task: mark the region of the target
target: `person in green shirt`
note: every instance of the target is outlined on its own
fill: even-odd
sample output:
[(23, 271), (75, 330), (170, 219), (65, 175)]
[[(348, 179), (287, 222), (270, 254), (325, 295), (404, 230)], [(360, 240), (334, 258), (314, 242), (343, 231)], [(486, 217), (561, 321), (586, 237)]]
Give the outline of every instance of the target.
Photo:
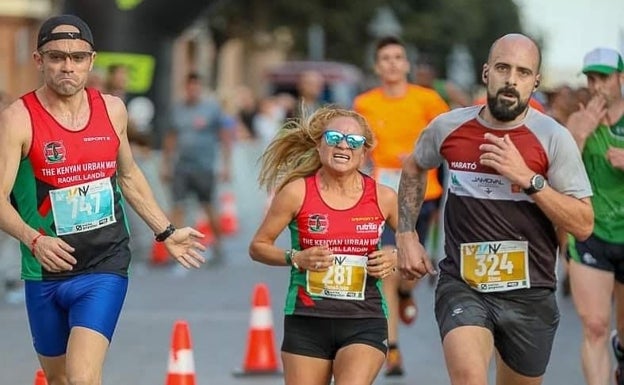
[(616, 379), (618, 385), (624, 385), (624, 349), (619, 342), (624, 336), (624, 99), (622, 92), (624, 65), (621, 54), (613, 49), (596, 48), (585, 55), (582, 72), (586, 75), (588, 87), (592, 96), (588, 103), (570, 116), (567, 125), (580, 149), (593, 192), (592, 203), (595, 214), (595, 224), (592, 236), (583, 242), (570, 238), (568, 250), (571, 263), (569, 268), (573, 300), (583, 325), (582, 364), (587, 384), (610, 384), (611, 361), (608, 348), (609, 332), (612, 316), (612, 297), (615, 303), (615, 316), (617, 331), (612, 334), (611, 343), (617, 360)]

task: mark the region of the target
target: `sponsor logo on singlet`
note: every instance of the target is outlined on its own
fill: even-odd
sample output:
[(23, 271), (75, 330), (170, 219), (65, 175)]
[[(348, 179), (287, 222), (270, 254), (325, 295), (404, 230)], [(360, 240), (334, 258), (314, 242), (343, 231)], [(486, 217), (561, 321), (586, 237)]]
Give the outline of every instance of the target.
[(328, 219), (327, 215), (323, 214), (311, 214), (308, 219), (308, 231), (312, 233), (323, 233), (327, 232), (328, 226)]
[(52, 164), (61, 163), (65, 161), (66, 151), (65, 147), (62, 141), (53, 141), (45, 143), (43, 150), (45, 158), (48, 164)]
[(355, 228), (356, 233), (377, 233), (379, 228), (379, 224), (372, 222), (368, 222), (370, 223), (357, 224)]
[(451, 169), (466, 170), (476, 170), (477, 166), (476, 162), (467, 162), (457, 161), (453, 161), (449, 164)]

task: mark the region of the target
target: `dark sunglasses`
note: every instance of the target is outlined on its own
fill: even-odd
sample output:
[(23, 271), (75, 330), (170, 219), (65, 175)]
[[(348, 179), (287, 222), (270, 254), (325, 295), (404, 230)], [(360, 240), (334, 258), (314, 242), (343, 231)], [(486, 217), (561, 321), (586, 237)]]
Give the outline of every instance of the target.
[(77, 63), (82, 63), (89, 60), (93, 55), (93, 51), (83, 51), (67, 52), (56, 50), (49, 50), (47, 51), (40, 51), (40, 54), (47, 57), (50, 61), (56, 63), (65, 62), (69, 57), (72, 62)]
[(351, 134), (344, 134), (338, 131), (332, 130), (326, 130), (323, 135), (326, 143), (330, 146), (335, 147), (339, 145), (344, 139), (350, 149), (358, 149), (362, 147), (366, 143), (366, 139), (363, 135)]

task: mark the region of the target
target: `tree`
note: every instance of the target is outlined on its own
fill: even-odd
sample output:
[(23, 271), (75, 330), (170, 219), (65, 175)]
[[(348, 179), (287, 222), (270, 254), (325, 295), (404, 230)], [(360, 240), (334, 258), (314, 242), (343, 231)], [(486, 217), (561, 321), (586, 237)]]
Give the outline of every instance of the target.
[(274, 0), (270, 7), (264, 0), (236, 0), (222, 1), (216, 0), (211, 8), (207, 18), (218, 43), (230, 37), (239, 37), (251, 43), (259, 32), (270, 33), (279, 27), (288, 29), (295, 40), (291, 54), (292, 58), (305, 58), (308, 50), (307, 33), (309, 26), (315, 24), (323, 26), (325, 34), (326, 59), (348, 62), (365, 68), (365, 47), (373, 38), (367, 29), (379, 6), (387, 6), (392, 9), (403, 27), (401, 38), (408, 44), (428, 53), (435, 58), (439, 71), (444, 74), (446, 67), (445, 59), (455, 43), (467, 45), (474, 59), (475, 73), (480, 74), (481, 65), (486, 59), (490, 45), (497, 37), (510, 32), (522, 32), (517, 5), (511, 0), (362, 0), (355, 1), (311, 0), (299, 2), (288, 0)]

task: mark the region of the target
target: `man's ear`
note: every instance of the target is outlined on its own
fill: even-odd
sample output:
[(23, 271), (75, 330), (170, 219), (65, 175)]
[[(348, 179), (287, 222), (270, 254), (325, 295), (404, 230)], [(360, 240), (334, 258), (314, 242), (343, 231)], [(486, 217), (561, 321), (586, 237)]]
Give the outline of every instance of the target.
[(39, 52), (37, 51), (33, 51), (32, 56), (38, 71), (42, 72), (43, 70), (43, 58)]
[(483, 66), (482, 73), (482, 82), (487, 85), (487, 81), (489, 73), (489, 69), (487, 65), (488, 64), (484, 64)]

